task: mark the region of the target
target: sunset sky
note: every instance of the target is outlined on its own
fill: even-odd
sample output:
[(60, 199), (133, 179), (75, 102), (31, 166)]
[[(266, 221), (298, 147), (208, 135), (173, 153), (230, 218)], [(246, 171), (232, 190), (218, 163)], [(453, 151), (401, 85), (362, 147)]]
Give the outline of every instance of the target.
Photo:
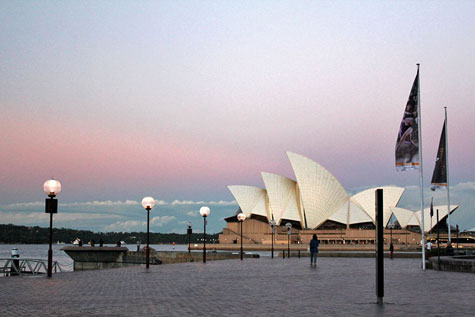
[[(161, 203), (152, 210), (152, 232), (185, 232), (188, 221), (201, 230), (202, 220), (197, 211), (206, 203), (211, 209), (210, 232), (218, 232), (238, 208), (225, 185), (250, 185), (264, 187), (260, 171), (272, 172), (296, 179), (284, 151), (289, 150), (312, 158), (333, 173), (350, 194), (373, 186), (394, 185), (407, 187), (400, 206), (418, 210), (418, 171), (396, 172), (394, 165), (394, 149), (400, 122), (416, 71), (416, 63), (420, 63), (421, 104), (425, 198), (428, 206), (432, 195), (429, 186), (444, 117), (444, 105), (448, 108), (449, 163), (452, 203), (461, 205), (452, 218), (464, 229), (475, 227), (475, 58), (475, 1), (276, 1), (0, 1), (0, 223), (48, 226), (47, 216), (44, 212), (43, 182), (52, 177), (61, 181), (64, 190), (59, 194), (60, 211), (55, 217), (55, 226), (103, 231), (144, 231), (145, 213), (139, 203), (144, 196), (153, 196)], [(434, 192), (434, 204), (446, 205), (446, 191)]]

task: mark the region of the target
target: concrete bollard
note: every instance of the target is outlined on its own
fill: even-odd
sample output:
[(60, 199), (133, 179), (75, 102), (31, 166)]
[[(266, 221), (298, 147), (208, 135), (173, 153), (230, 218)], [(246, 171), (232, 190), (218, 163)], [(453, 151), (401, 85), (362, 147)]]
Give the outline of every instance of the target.
[(17, 248), (13, 248), (11, 251), (12, 264), (10, 269), (11, 275), (19, 275), (19, 252)]

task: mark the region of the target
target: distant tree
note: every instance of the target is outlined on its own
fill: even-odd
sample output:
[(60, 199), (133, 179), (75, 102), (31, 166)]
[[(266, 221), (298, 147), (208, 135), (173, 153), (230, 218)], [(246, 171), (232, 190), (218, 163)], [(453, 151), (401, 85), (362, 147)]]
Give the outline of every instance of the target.
[[(143, 245), (146, 241), (146, 232), (94, 232), (86, 230), (78, 230), (63, 228), (53, 228), (53, 236), (54, 242), (58, 241), (68, 243), (72, 243), (76, 238), (80, 238), (85, 244), (94, 239), (97, 244), (102, 239), (107, 244), (114, 244), (118, 241), (123, 241), (129, 244), (134, 244), (138, 241)], [(49, 228), (20, 226), (9, 224), (6, 225), (0, 224), (0, 243), (11, 244), (45, 244), (49, 243)], [(188, 235), (175, 233), (150, 233), (150, 244), (170, 244), (174, 242), (177, 244), (188, 244)], [(203, 233), (193, 233), (191, 236), (192, 243), (202, 242)], [(206, 234), (207, 242), (211, 243), (218, 240), (219, 233)]]

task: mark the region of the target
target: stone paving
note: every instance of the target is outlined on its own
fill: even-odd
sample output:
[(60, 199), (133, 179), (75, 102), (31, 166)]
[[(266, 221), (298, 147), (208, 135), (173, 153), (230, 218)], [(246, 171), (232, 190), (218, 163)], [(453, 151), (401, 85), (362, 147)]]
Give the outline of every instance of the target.
[(385, 260), (385, 304), (381, 306), (375, 304), (375, 259), (361, 258), (319, 258), (317, 268), (311, 267), (308, 258), (275, 259), (261, 258), (255, 259), (216, 261), (205, 263), (189, 263), (153, 266), (147, 272), (144, 266), (94, 271), (59, 273), (49, 279), (44, 276), (34, 277), (16, 277), (0, 278), (0, 316), (224, 316), (402, 316), (475, 316), (475, 274), (468, 273), (442, 272), (430, 270), (421, 271), (419, 259), (403, 259)]

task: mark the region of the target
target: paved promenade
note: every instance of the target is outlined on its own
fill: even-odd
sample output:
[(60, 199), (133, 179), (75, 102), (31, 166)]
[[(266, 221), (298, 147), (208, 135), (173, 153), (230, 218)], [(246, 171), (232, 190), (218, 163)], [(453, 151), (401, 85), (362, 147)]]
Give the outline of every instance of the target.
[(419, 259), (403, 259), (385, 260), (385, 303), (382, 307), (375, 304), (375, 259), (361, 258), (320, 258), (316, 268), (310, 267), (308, 258), (275, 259), (261, 258), (255, 259), (217, 261), (205, 263), (189, 263), (154, 266), (147, 273), (144, 266), (96, 271), (69, 272), (56, 274), (50, 279), (43, 276), (35, 277), (18, 277), (0, 278), (0, 316), (233, 316), (463, 316), (472, 316), (475, 311), (475, 274), (421, 270)]

